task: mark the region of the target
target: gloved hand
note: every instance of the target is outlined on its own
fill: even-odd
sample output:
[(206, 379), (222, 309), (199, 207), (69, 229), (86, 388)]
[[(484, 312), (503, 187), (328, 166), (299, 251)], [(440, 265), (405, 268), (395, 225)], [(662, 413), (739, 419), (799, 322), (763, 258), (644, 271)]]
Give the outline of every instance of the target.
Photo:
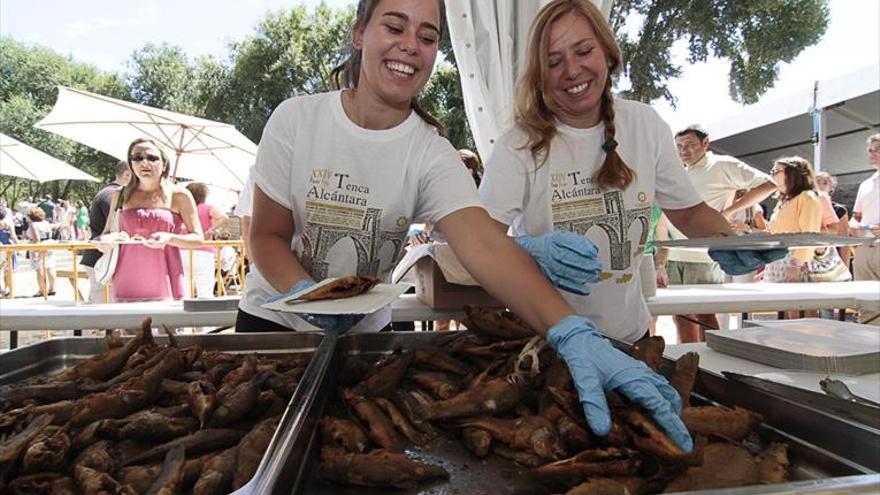
[(788, 248), (776, 248), (778, 249), (755, 250), (727, 250), (711, 249), (707, 252), (711, 258), (716, 261), (724, 272), (731, 275), (741, 275), (749, 273), (762, 267), (767, 264), (785, 257), (788, 253)]
[[(356, 314), (330, 315), (322, 315), (316, 314), (302, 313), (298, 315), (309, 323), (330, 333), (337, 335), (342, 335), (363, 319), (364, 315)], [(315, 285), (317, 283), (310, 279), (303, 279), (296, 283), (286, 292), (269, 298), (266, 302), (271, 303), (289, 296)]]
[(598, 254), (598, 248), (588, 239), (580, 235), (567, 231), (560, 230), (537, 236), (518, 236), (514, 240), (532, 256), (548, 279), (556, 286), (570, 292), (583, 295), (589, 295), (589, 290), (585, 284), (598, 282), (602, 265), (596, 258)]
[(610, 432), (611, 422), (609, 410), (605, 396), (605, 390), (615, 390), (646, 408), (671, 439), (685, 451), (690, 452), (693, 448), (693, 441), (679, 415), (681, 411), (681, 399), (678, 393), (663, 377), (649, 369), (645, 364), (630, 357), (614, 347), (607, 339), (600, 335), (595, 326), (590, 320), (581, 316), (571, 315), (562, 319), (548, 331), (545, 339), (565, 361), (571, 373), (589, 424), (594, 433), (603, 437)]

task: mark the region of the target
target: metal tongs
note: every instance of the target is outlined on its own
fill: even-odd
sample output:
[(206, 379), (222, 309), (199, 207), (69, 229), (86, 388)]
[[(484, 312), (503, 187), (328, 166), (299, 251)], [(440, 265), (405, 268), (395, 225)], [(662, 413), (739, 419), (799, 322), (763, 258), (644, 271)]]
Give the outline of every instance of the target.
[(844, 382), (830, 377), (826, 377), (819, 382), (821, 388), (827, 395), (847, 401), (872, 407), (880, 408), (880, 403), (868, 399), (857, 395), (853, 393)]

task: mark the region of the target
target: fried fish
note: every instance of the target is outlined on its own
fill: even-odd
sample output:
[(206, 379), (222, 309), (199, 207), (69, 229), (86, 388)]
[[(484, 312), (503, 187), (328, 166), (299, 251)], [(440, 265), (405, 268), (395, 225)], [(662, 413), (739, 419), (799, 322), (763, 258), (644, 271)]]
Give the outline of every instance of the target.
[(347, 298), (359, 295), (367, 292), (379, 283), (379, 279), (374, 277), (358, 276), (339, 277), (335, 280), (307, 293), (300, 297), (292, 300), (286, 301), (287, 304), (293, 304), (297, 302)]

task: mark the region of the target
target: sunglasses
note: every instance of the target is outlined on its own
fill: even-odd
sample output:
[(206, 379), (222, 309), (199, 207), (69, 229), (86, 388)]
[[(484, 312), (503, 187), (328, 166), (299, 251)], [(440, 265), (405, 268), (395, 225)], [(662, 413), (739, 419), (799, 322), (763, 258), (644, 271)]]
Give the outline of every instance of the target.
[(151, 154), (137, 154), (130, 157), (131, 162), (138, 162), (146, 160), (152, 163), (158, 162), (161, 158), (159, 156)]

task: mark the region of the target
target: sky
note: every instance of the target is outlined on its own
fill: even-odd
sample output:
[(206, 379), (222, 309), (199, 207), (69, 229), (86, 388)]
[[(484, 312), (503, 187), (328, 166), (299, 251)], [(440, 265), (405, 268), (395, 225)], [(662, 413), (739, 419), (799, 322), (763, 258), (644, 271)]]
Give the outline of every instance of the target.
[[(222, 57), (228, 53), (227, 44), (251, 33), (266, 11), (290, 7), (298, 3), (316, 5), (320, 0), (44, 0), (0, 0), (0, 34), (25, 42), (41, 44), (79, 61), (92, 63), (103, 69), (123, 71), (132, 52), (150, 42), (181, 46), (189, 56), (211, 54)], [(830, 0), (831, 20), (827, 32), (817, 45), (808, 48), (790, 64), (782, 64), (777, 84), (762, 97), (762, 101), (782, 98), (794, 91), (809, 91), (814, 81), (844, 74), (880, 60), (880, 0)], [(694, 122), (711, 123), (736, 112), (743, 107), (729, 99), (727, 87), (727, 62), (718, 59), (688, 66), (682, 53), (678, 60), (685, 68), (682, 76), (670, 82), (670, 89), (678, 99), (676, 110), (664, 102), (657, 102), (654, 106), (674, 130)], [(325, 0), (329, 6), (336, 8), (354, 3), (350, 0)]]

